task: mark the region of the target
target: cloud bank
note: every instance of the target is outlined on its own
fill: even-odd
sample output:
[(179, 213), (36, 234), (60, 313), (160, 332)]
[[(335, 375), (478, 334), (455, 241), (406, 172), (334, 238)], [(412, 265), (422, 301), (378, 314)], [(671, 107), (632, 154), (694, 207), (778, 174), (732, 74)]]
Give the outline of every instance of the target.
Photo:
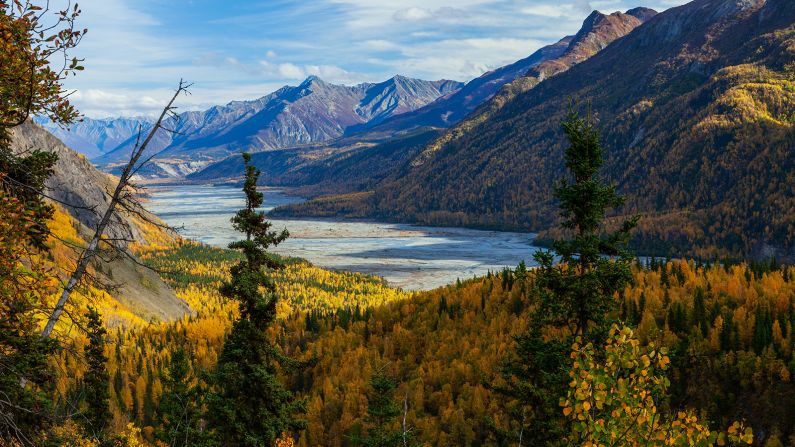
[(349, 84), (381, 81), (396, 74), (429, 79), (451, 79), (465, 81), (497, 67), (525, 57), (535, 50), (579, 29), (583, 19), (594, 9), (610, 12), (642, 5), (660, 9), (682, 4), (685, 0), (590, 0), (457, 0), (307, 0), (300, 2), (288, 0), (230, 0), (226, 2), (195, 0), (164, 2), (157, 0), (81, 0), (81, 24), (90, 30), (75, 55), (85, 58), (85, 71), (67, 81), (67, 87), (76, 91), (73, 100), (84, 114), (94, 117), (155, 114), (181, 77), (194, 83), (193, 94), (181, 101), (184, 109), (200, 109), (215, 104), (260, 97), (284, 85), (295, 85), (311, 74), (330, 82)]

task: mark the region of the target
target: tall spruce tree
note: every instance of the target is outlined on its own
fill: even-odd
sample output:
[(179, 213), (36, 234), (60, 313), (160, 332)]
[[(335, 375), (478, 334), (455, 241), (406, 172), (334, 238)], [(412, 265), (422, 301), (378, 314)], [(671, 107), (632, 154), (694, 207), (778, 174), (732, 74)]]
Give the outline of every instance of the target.
[(571, 176), (563, 179), (556, 189), (556, 196), (560, 202), (562, 225), (568, 237), (553, 241), (550, 251), (538, 251), (534, 257), (539, 266), (532, 278), (531, 301), (533, 306), (529, 330), (516, 338), (515, 354), (506, 362), (503, 373), (509, 385), (506, 391), (514, 398), (514, 405), (510, 408), (515, 424), (509, 431), (500, 433), (502, 440), (519, 441), (519, 445), (556, 445), (568, 431), (558, 403), (566, 387), (570, 365), (570, 348), (575, 337), (603, 343), (618, 304), (614, 296), (632, 280), (631, 266), (634, 258), (626, 249), (631, 230), (637, 225), (638, 217), (625, 220), (615, 232), (607, 233), (603, 224), (607, 211), (623, 205), (623, 198), (617, 194), (614, 186), (605, 183), (598, 177), (603, 161), (603, 149), (600, 142), (600, 135), (590, 118), (581, 118), (573, 107), (562, 126), (570, 144), (565, 153), (565, 164)]
[(160, 426), (156, 428), (155, 435), (156, 439), (171, 447), (184, 447), (202, 445), (206, 440), (201, 425), (201, 391), (198, 385), (192, 384), (188, 356), (184, 348), (180, 348), (173, 353), (166, 372), (162, 374), (161, 380), (163, 391), (157, 410)]
[(88, 367), (83, 379), (84, 400), (86, 407), (84, 416), (81, 420), (84, 430), (88, 435), (97, 440), (104, 441), (106, 432), (112, 419), (109, 404), (109, 374), (107, 370), (107, 358), (105, 354), (106, 337), (107, 331), (103, 325), (101, 316), (95, 308), (89, 306), (87, 316), (87, 326), (89, 343), (85, 351), (86, 362)]
[(272, 225), (258, 209), (263, 205), (263, 194), (257, 191), (257, 181), (261, 171), (250, 164), (251, 156), (244, 152), (245, 178), (243, 188), (247, 205), (232, 218), (233, 227), (246, 235), (246, 239), (230, 243), (229, 248), (242, 252), (245, 258), (231, 269), (231, 280), (223, 284), (220, 290), (223, 296), (238, 301), (240, 314), (227, 337), (212, 379), (214, 391), (208, 395), (209, 415), (209, 426), (220, 444), (226, 446), (272, 446), (282, 433), (297, 431), (305, 425), (296, 415), (305, 411), (303, 402), (297, 400), (279, 381), (279, 367), (295, 366), (296, 362), (282, 354), (266, 332), (276, 318), (276, 306), (279, 298), (270, 273), (284, 266), (267, 252), (267, 248), (279, 244), (288, 237), (287, 231), (271, 231)]

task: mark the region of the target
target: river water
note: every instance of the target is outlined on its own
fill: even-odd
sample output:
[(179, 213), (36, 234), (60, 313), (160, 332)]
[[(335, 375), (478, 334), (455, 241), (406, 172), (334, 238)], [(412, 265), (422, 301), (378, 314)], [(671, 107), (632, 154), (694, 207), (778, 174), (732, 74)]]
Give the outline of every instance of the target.
[[(355, 271), (381, 276), (392, 286), (410, 290), (427, 290), (455, 282), (457, 278), (464, 279), (509, 267), (514, 267), (522, 260), (533, 266), (532, 254), (539, 249), (532, 245), (533, 234), (419, 226), (401, 224), (337, 220), (271, 219), (276, 229), (287, 228), (291, 237), (272, 251), (277, 253), (306, 259), (316, 265), (329, 269)], [(196, 185), (169, 185), (150, 192), (147, 208), (172, 226), (179, 227), (182, 236), (216, 246), (223, 247), (242, 236), (231, 228), (230, 217), (244, 205), (243, 195), (239, 188), (227, 186)], [(265, 198), (264, 212), (280, 205), (297, 202), (303, 199), (289, 196), (276, 189), (262, 188)]]

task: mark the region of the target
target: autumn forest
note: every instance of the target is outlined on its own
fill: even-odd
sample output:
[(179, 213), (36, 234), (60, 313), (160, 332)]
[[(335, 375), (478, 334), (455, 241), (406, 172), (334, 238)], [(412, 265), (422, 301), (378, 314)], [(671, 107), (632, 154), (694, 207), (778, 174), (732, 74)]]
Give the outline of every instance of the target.
[[(66, 84), (87, 69), (76, 53), (90, 31), (81, 27), (82, 7), (72, 3), (0, 0), (0, 446), (146, 447), (561, 446), (795, 446), (795, 192), (792, 151), (795, 138), (795, 14), (787, 0), (697, 0), (659, 13), (647, 8), (588, 16), (579, 32), (525, 60), (486, 73), (466, 84), (394, 77), (394, 114), (352, 124), (337, 136), (259, 150), (265, 130), (233, 141), (240, 149), (200, 164), (186, 155), (191, 149), (213, 158), (227, 146), (206, 142), (252, 126), (251, 118), (290, 113), (281, 123), (303, 116), (302, 130), (316, 117), (327, 125), (347, 103), (341, 90), (313, 78), (275, 104), (226, 121), (222, 130), (193, 142), (178, 105), (197, 87), (180, 80), (156, 114), (119, 140), (123, 156), (109, 164), (75, 151), (74, 124), (89, 125)], [(399, 289), (377, 275), (325, 268), (275, 249), (293, 236), (272, 220), (293, 215), (330, 219), (372, 219), (495, 230), (541, 231), (522, 261), (437, 288)], [(222, 181), (239, 189), (242, 204), (227, 223), (237, 237), (224, 248), (190, 239), (148, 210), (148, 186)], [(309, 199), (265, 213), (265, 187), (291, 188)], [(166, 181), (153, 175), (187, 167), (210, 167)], [(621, 53), (636, 58), (626, 71), (616, 70)], [(358, 120), (372, 91), (357, 105)], [(40, 123), (59, 124), (63, 134)]]

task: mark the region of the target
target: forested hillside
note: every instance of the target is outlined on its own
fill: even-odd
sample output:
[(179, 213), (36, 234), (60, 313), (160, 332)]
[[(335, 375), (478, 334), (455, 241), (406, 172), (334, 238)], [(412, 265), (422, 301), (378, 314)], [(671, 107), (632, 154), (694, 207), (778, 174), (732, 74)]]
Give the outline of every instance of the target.
[[(281, 321), (272, 331), (285, 352), (317, 363), (288, 377), (291, 388), (308, 397), (307, 430), (302, 433), (299, 445), (345, 446), (366, 422), (368, 378), (381, 367), (401, 382), (394, 395), (402, 402), (407, 395), (408, 419), (422, 445), (496, 445), (491, 423), (508, 427), (507, 398), (490, 388), (500, 381), (501, 363), (512, 351), (513, 337), (526, 329), (533, 273), (506, 270), (483, 278), (412, 296), (383, 287), (378, 281), (362, 275), (331, 273), (294, 260), (276, 281), (287, 300), (279, 310)], [(681, 261), (637, 264), (634, 283), (623, 292), (618, 316), (635, 325), (642, 342), (654, 341), (671, 349), (673, 364), (671, 410), (685, 406), (702, 409), (716, 428), (736, 419), (746, 419), (762, 442), (774, 437), (786, 443), (795, 428), (795, 392), (791, 380), (795, 367), (792, 355), (795, 318), (795, 270), (767, 264), (723, 266)], [(122, 429), (130, 419), (143, 428), (143, 435), (150, 440), (157, 424), (157, 407), (163, 384), (158, 374), (178, 346), (189, 350), (192, 375), (197, 376), (212, 367), (235, 311), (233, 304), (223, 301), (216, 291), (238, 254), (189, 244), (176, 249), (149, 252), (145, 257), (156, 266), (175, 273), (167, 275), (181, 297), (198, 313), (175, 323), (120, 328), (110, 333), (113, 344), (107, 347), (112, 384), (111, 397), (116, 427)]]
[[(342, 143), (338, 146), (263, 152), (252, 154), (252, 163), (262, 170), (261, 184), (293, 187), (293, 193), (301, 196), (312, 197), (322, 194), (337, 194), (367, 190), (374, 187), (388, 177), (393, 178), (403, 174), (410, 161), (419, 154), (426, 144), (439, 136), (440, 131), (429, 129), (420, 129), (380, 142), (358, 142)], [(202, 182), (223, 180), (236, 181), (243, 167), (239, 157), (229, 157), (202, 170), (187, 176), (187, 180), (194, 182)]]
[(793, 168), (790, 150), (793, 145), (793, 76), (795, 11), (787, 1), (699, 0), (661, 13), (589, 59), (510, 99), (484, 120), (463, 123), (432, 144), (412, 162), (413, 169), (399, 179), (382, 183), (370, 192), (351, 198), (328, 198), (286, 211), (311, 215), (342, 211), (346, 214), (434, 224), (536, 230), (543, 230), (555, 222), (553, 180), (561, 175), (562, 147), (558, 122), (573, 100), (588, 108), (605, 133), (603, 140), (607, 147), (605, 176), (629, 197), (623, 213), (644, 213), (637, 244), (647, 251), (712, 257), (722, 255), (793, 258)]

